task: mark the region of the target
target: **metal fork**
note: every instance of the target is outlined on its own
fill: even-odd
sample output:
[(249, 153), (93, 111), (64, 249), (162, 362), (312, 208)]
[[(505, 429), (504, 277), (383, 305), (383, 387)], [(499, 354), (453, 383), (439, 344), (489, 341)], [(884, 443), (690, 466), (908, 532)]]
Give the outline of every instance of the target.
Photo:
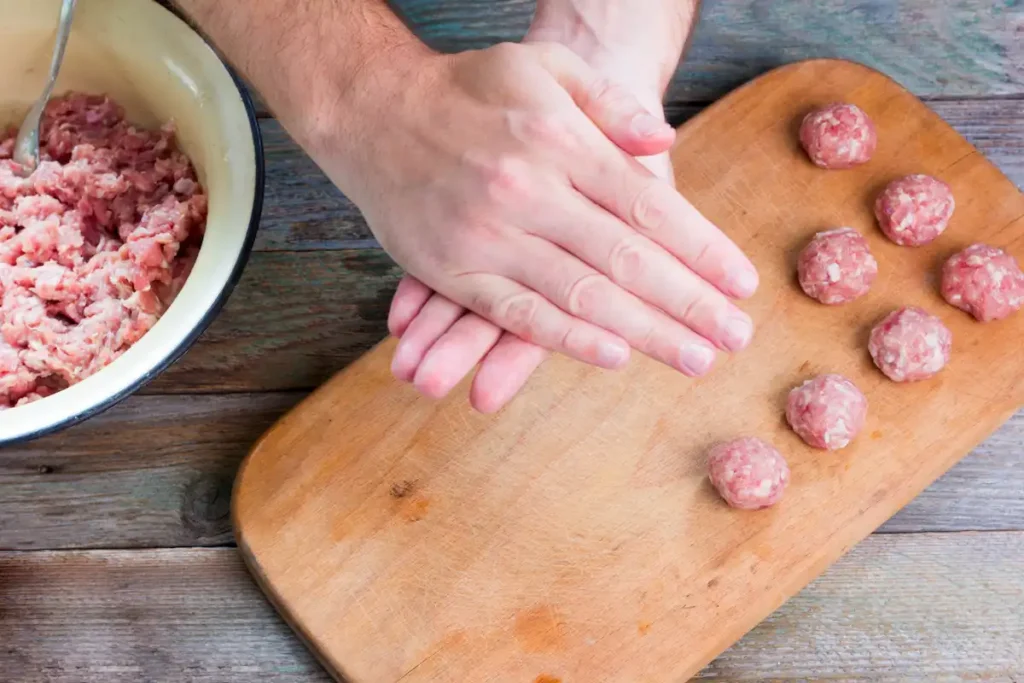
[(13, 154), (13, 160), (20, 165), (20, 173), (25, 176), (30, 175), (38, 167), (40, 151), (40, 126), (43, 113), (53, 91), (62, 63), (71, 27), (73, 13), (77, 0), (63, 0), (60, 14), (56, 44), (52, 58), (48, 80), (42, 94), (32, 107), (19, 129)]

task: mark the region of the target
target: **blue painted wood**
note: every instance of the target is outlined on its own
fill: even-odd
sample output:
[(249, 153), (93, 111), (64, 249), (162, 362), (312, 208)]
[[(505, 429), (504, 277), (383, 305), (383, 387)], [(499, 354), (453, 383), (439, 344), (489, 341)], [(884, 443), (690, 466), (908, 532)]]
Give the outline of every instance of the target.
[[(764, 71), (787, 62), (812, 57), (840, 57), (862, 62), (888, 74), (922, 97), (970, 97), (1024, 94), (1024, 0), (830, 0), (826, 3), (807, 0), (707, 0), (687, 59), (670, 89), (671, 100), (708, 102)], [(454, 51), (522, 38), (535, 8), (533, 0), (395, 0), (395, 5), (428, 43), (440, 49)]]

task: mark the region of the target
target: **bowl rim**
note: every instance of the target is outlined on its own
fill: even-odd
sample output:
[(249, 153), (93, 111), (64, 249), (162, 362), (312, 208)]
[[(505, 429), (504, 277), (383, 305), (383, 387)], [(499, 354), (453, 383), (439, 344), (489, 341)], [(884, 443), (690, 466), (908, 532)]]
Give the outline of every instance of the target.
[(36, 430), (7, 438), (0, 436), (0, 448), (20, 444), (49, 435), (81, 423), (110, 409), (137, 392), (181, 358), (195, 343), (221, 311), (240, 280), (253, 248), (261, 220), (265, 189), (265, 164), (263, 140), (258, 118), (252, 96), (233, 68), (214, 50), (215, 55), (234, 83), (242, 102), (251, 133), (255, 157), (255, 165), (253, 201), (245, 236), (229, 275), (213, 303), (204, 313), (197, 324), (180, 340), (170, 352), (157, 362), (144, 374), (119, 391), (99, 402)]

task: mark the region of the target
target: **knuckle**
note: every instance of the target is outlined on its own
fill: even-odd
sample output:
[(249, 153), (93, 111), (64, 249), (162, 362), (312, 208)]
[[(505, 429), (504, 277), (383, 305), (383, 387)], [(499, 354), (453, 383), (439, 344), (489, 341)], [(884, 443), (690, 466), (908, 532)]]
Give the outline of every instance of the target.
[(636, 346), (642, 352), (648, 354), (653, 354), (657, 349), (659, 337), (659, 329), (652, 320), (648, 325), (638, 332)]
[(553, 148), (564, 150), (576, 147), (577, 136), (562, 116), (552, 113), (528, 114), (523, 121), (523, 133), (527, 140), (544, 148), (549, 149)]
[(501, 300), (495, 307), (495, 316), (500, 325), (514, 331), (519, 336), (527, 341), (532, 341), (538, 334), (538, 313), (541, 305), (540, 296), (532, 292), (521, 292), (509, 296)]
[(640, 191), (633, 198), (630, 210), (630, 215), (634, 225), (638, 229), (646, 232), (655, 234), (663, 232), (667, 218), (662, 186), (669, 187), (665, 183), (658, 181), (648, 181)]
[(567, 311), (574, 316), (588, 318), (592, 316), (606, 301), (607, 297), (601, 297), (608, 279), (598, 273), (588, 273), (577, 279), (571, 284), (565, 297)]
[(699, 245), (693, 258), (691, 266), (696, 269), (702, 269), (706, 266), (711, 265), (716, 262), (713, 257), (713, 244), (709, 241), (705, 241)]
[(677, 319), (687, 321), (693, 321), (700, 317), (701, 309), (705, 307), (703, 300), (700, 296), (691, 295), (684, 298), (679, 304), (677, 311)]
[(489, 202), (503, 207), (517, 205), (529, 200), (531, 193), (530, 170), (529, 165), (522, 159), (514, 155), (500, 155), (483, 169), (485, 194)]
[(623, 86), (606, 78), (599, 78), (592, 83), (588, 93), (591, 103), (615, 110), (627, 109), (634, 101), (632, 94)]
[(597, 341), (594, 335), (582, 325), (570, 323), (566, 325), (560, 336), (558, 348), (564, 352), (588, 362), (594, 362), (598, 359)]
[(637, 240), (637, 235), (626, 235), (616, 243), (612, 249), (609, 258), (609, 269), (615, 281), (625, 285), (636, 281), (641, 278), (645, 270), (644, 250)]

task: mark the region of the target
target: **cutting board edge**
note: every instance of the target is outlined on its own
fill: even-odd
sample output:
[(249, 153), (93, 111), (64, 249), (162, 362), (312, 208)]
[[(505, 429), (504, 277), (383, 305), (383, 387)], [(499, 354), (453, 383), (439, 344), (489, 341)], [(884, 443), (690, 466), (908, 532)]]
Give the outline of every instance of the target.
[[(340, 683), (349, 683), (349, 678), (344, 674), (343, 670), (328, 659), (325, 648), (318, 647), (315, 638), (304, 630), (285, 607), (283, 601), (266, 577), (256, 557), (242, 533), (236, 530), (235, 536), (238, 551), (244, 565), (258, 588), (270, 605), (304, 646), (331, 677)], [(236, 519), (232, 511), (232, 520), (234, 524)]]

